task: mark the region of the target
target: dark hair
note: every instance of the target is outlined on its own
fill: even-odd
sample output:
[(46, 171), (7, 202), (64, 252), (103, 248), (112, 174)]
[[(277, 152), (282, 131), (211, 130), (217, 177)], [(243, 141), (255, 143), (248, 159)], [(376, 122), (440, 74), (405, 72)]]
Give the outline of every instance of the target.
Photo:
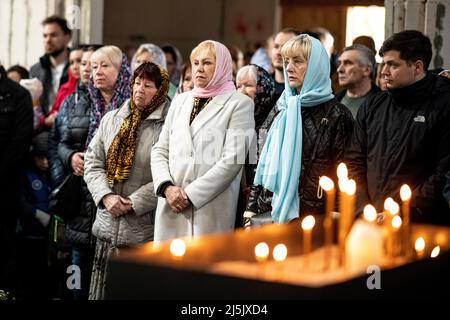
[(48, 17), (42, 21), (42, 25), (44, 26), (48, 24), (58, 24), (65, 35), (72, 35), (72, 30), (68, 27), (66, 19), (61, 17), (57, 15), (53, 15)]
[(372, 37), (363, 35), (362, 35), (360, 36), (359, 36), (354, 39), (353, 40), (352, 44), (360, 44), (365, 46), (372, 50), (374, 55), (376, 55), (375, 43)]
[(27, 69), (19, 65), (12, 65), (7, 71), (7, 73), (12, 72), (16, 72), (20, 75), (21, 79), (29, 79), (29, 73)]
[(290, 27), (286, 27), (288, 28), (284, 28), (277, 33), (282, 33), (286, 34), (291, 33), (296, 35), (296, 36), (300, 34), (301, 33), (298, 29)]
[(139, 77), (139, 78), (143, 78), (154, 82), (157, 89), (159, 89), (163, 81), (163, 80), (159, 66), (152, 62), (145, 62), (142, 64), (134, 71), (133, 78), (132, 82), (134, 83), (135, 79)]
[(379, 51), (381, 58), (388, 51), (395, 50), (400, 52), (400, 58), (410, 63), (414, 63), (418, 60), (422, 61), (424, 65), (424, 71), (428, 70), (429, 65), (432, 57), (432, 48), (430, 39), (419, 31), (413, 30), (406, 30), (394, 34), (384, 41), (382, 46)]
[(177, 61), (177, 55), (174, 49), (171, 45), (165, 45), (161, 47), (162, 50), (166, 53), (167, 53), (171, 54), (176, 65)]
[(32, 155), (41, 156), (47, 156), (48, 152), (48, 133), (47, 131), (43, 131), (35, 136), (32, 141), (31, 148), (31, 153)]
[(101, 44), (85, 44), (83, 48), (83, 52), (94, 51), (98, 50), (99, 49), (104, 46)]
[(344, 48), (343, 51), (344, 52), (352, 50), (358, 51), (360, 56), (358, 58), (359, 63), (365, 66), (370, 66), (371, 68), (371, 78), (373, 78), (376, 74), (376, 64), (375, 55), (373, 51), (368, 47), (364, 45), (360, 44), (354, 44), (352, 45)]
[(188, 69), (191, 69), (192, 71), (192, 66), (190, 61), (189, 59), (182, 65), (181, 70), (181, 75), (184, 81), (185, 77), (185, 74)]

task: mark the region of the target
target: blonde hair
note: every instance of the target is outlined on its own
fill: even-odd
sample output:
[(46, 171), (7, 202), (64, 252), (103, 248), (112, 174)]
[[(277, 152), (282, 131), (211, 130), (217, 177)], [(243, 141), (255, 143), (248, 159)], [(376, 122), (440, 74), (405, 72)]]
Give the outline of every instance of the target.
[(211, 41), (207, 40), (202, 42), (193, 49), (190, 55), (190, 58), (191, 62), (198, 56), (203, 53), (211, 54), (215, 57), (216, 57), (216, 53), (215, 44)]
[(91, 58), (91, 62), (97, 59), (105, 58), (110, 61), (113, 66), (114, 66), (119, 72), (121, 67), (122, 61), (122, 56), (123, 56), (122, 52), (118, 47), (110, 45), (111, 46), (105, 46), (98, 49), (92, 54)]
[(310, 55), (311, 51), (312, 45), (310, 37), (306, 34), (301, 34), (294, 37), (287, 41), (283, 46), (281, 50), (281, 54), (283, 58), (292, 58), (301, 55), (304, 59), (309, 60)]

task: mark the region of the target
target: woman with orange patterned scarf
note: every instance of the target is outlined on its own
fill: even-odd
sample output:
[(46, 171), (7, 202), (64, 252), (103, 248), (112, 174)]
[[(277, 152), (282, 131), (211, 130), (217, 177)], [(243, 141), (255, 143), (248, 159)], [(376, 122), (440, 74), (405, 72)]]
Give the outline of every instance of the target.
[(137, 68), (133, 75), (131, 86), (132, 90), (132, 97), (123, 104), (121, 108), (112, 111), (106, 114), (101, 121), (98, 131), (91, 142), (85, 155), (85, 180), (95, 202), (98, 208), (92, 231), (97, 239), (89, 299), (104, 299), (106, 268), (111, 252), (121, 247), (142, 243), (153, 240), (154, 217), (157, 201), (155, 194), (150, 167), (150, 155), (152, 147), (157, 141), (169, 107), (170, 101), (167, 96), (169, 81), (168, 73), (162, 67), (150, 62), (146, 62)]

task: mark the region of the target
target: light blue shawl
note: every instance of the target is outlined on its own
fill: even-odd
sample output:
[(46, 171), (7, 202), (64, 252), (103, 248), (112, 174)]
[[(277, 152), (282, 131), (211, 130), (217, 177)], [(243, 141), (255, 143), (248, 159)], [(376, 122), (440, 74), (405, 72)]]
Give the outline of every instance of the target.
[(271, 127), (258, 164), (254, 181), (254, 185), (260, 185), (273, 192), (272, 205), (272, 221), (279, 223), (287, 222), (299, 216), (299, 206), (298, 187), (301, 170), (303, 137), (301, 107), (314, 107), (333, 98), (330, 76), (330, 62), (324, 47), (317, 39), (310, 37), (312, 45), (304, 80), (299, 94), (290, 86), (286, 69), (284, 68), (285, 88), (276, 105), (280, 111)]

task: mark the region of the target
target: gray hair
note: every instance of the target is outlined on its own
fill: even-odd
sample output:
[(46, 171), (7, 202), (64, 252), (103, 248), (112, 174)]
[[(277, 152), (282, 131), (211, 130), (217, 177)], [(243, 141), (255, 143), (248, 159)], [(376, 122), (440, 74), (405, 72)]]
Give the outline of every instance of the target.
[(257, 70), (256, 66), (252, 65), (247, 65), (239, 69), (236, 76), (236, 83), (243, 77), (248, 75), (252, 77), (255, 81), (256, 83), (258, 80), (257, 74)]
[(358, 51), (360, 54), (358, 58), (358, 61), (360, 65), (367, 66), (371, 68), (371, 78), (373, 79), (376, 74), (376, 63), (375, 56), (372, 50), (366, 46), (361, 44), (354, 44), (352, 45), (344, 48), (343, 51), (344, 52), (352, 50)]
[(147, 43), (140, 45), (140, 46), (134, 55), (132, 59), (131, 66), (131, 71), (134, 72), (138, 66), (137, 65), (137, 57), (143, 53), (145, 52), (149, 52), (152, 58), (152, 62), (160, 66), (167, 71), (167, 67), (165, 54), (163, 50), (158, 46), (151, 43)]

